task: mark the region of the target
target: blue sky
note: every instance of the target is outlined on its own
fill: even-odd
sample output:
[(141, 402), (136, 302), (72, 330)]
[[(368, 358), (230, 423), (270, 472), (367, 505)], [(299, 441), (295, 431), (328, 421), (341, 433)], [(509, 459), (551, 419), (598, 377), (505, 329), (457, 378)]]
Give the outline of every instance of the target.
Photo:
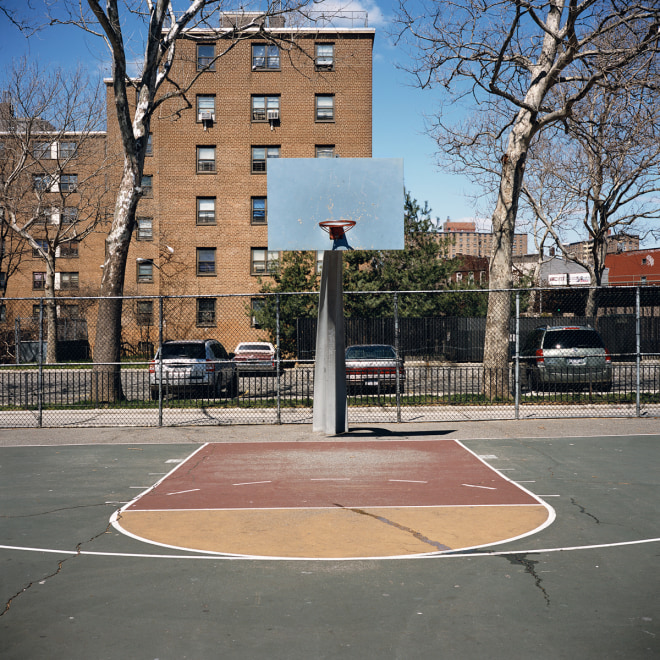
[[(404, 63), (401, 49), (394, 47), (387, 33), (388, 24), (393, 15), (395, 5), (388, 0), (377, 4), (368, 0), (359, 4), (353, 1), (351, 8), (367, 10), (369, 14), (369, 26), (376, 29), (373, 68), (373, 157), (403, 158), (406, 187), (420, 203), (428, 201), (432, 214), (443, 222), (448, 216), (453, 220), (471, 219), (473, 215), (471, 202), (463, 193), (469, 184), (460, 177), (440, 171), (435, 162), (435, 142), (424, 133), (424, 114), (432, 113), (438, 101), (437, 90), (423, 91), (413, 88), (411, 78), (395, 65)], [(79, 29), (71, 26), (57, 26), (51, 27), (27, 39), (11, 26), (5, 16), (0, 16), (0, 65), (4, 68), (15, 58), (25, 55), (31, 58), (38, 58), (42, 63), (73, 70), (80, 62), (92, 72), (99, 70), (108, 73), (104, 63), (108, 61), (106, 46), (100, 39), (86, 35)], [(13, 6), (22, 5), (24, 0), (11, 0), (4, 5)]]

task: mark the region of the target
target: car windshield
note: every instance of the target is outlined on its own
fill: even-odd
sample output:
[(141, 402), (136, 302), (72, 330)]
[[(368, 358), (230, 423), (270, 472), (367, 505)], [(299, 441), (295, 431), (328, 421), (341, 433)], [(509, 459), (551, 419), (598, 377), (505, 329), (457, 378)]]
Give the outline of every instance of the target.
[(162, 358), (165, 359), (179, 358), (194, 359), (205, 359), (206, 355), (204, 344), (198, 343), (169, 343), (162, 346)]
[(389, 346), (354, 346), (348, 348), (346, 352), (346, 360), (367, 359), (380, 359), (395, 360), (395, 353), (393, 348)]
[(256, 343), (254, 344), (240, 344), (237, 350), (242, 351), (271, 351), (269, 344), (260, 344)]
[(544, 341), (544, 348), (549, 349), (590, 348), (604, 348), (603, 343), (598, 333), (592, 330), (568, 329), (563, 330), (553, 331), (547, 332)]

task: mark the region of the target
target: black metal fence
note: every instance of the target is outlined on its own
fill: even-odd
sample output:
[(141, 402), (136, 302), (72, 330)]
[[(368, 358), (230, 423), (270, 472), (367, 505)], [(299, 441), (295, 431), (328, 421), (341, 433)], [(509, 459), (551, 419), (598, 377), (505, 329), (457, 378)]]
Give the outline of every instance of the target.
[[(508, 366), (497, 369), (482, 365), (486, 340), (486, 315), (489, 291), (345, 293), (346, 344), (390, 343), (405, 360), (396, 388), (378, 386), (378, 379), (349, 391), (349, 422), (470, 420), (597, 416), (612, 417), (660, 414), (660, 299), (657, 288), (641, 288), (597, 290), (597, 303), (589, 316), (584, 314), (588, 290), (512, 290), (503, 300), (510, 306)], [(121, 362), (115, 365), (93, 364), (93, 353), (71, 357), (58, 349), (58, 363), (48, 364), (43, 347), (49, 339), (43, 318), (45, 303), (40, 299), (2, 299), (0, 340), (0, 426), (127, 425), (156, 425), (311, 422), (314, 393), (314, 356), (317, 295), (313, 293), (195, 297), (128, 297), (123, 300)], [(159, 386), (155, 399), (153, 373), (160, 366), (153, 359), (159, 339), (218, 339), (231, 354), (241, 341), (271, 341), (276, 349), (276, 371), (262, 374), (239, 370), (237, 391)], [(535, 327), (591, 325), (598, 330), (608, 350), (608, 380), (590, 366), (567, 366), (553, 383), (538, 384), (524, 367), (532, 356), (523, 353), (524, 340)], [(85, 328), (85, 339), (70, 339), (58, 329), (58, 348), (70, 341), (84, 342), (92, 350), (97, 332), (103, 332), (103, 319), (98, 320), (97, 298), (61, 298), (63, 308), (78, 313), (77, 328)], [(100, 395), (108, 378), (119, 379), (121, 396), (109, 402)], [(32, 335), (16, 333), (16, 318), (23, 329), (31, 327)], [(37, 310), (43, 323), (27, 323)], [(33, 350), (29, 355), (23, 347), (29, 344)]]

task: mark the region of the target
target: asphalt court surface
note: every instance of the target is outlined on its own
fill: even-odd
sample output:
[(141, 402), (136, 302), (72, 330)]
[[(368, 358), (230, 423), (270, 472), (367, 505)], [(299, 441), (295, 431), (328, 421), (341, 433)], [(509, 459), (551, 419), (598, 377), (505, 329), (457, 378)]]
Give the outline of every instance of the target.
[(400, 556), (461, 549), (492, 544), (527, 535), (551, 522), (554, 515), (552, 509), (485, 463), (456, 440), (440, 440), (300, 442), (217, 443), (205, 445), (192, 454), (170, 474), (122, 510), (113, 521), (116, 528), (143, 540), (183, 549), (253, 556), (312, 558), (342, 558)]
[[(0, 623), (0, 657), (5, 658), (341, 658), (660, 658), (659, 594), (659, 420), (546, 420), (517, 424), (393, 425), (356, 429), (342, 438), (319, 439), (307, 427), (192, 429), (43, 429), (29, 433), (0, 431), (0, 596), (4, 605)], [(139, 515), (158, 509), (156, 498), (193, 497), (211, 484), (223, 490), (228, 513), (244, 512), (244, 494), (267, 505), (276, 491), (286, 506), (304, 491), (318, 508), (351, 519), (356, 535), (366, 523), (376, 546), (387, 543), (400, 550), (358, 559), (316, 557), (242, 558), (188, 550), (130, 536), (109, 524), (118, 511)], [(466, 549), (435, 532), (418, 532), (426, 518), (400, 519), (394, 516), (408, 509), (415, 488), (424, 488), (432, 508), (449, 493), (482, 498), (479, 506), (456, 499), (443, 508), (490, 509), (489, 500), (506, 483), (514, 506), (523, 498), (544, 502), (557, 516), (520, 537)], [(353, 491), (333, 482), (308, 482), (320, 463), (320, 453), (347, 478), (359, 478)], [(288, 466), (284, 485), (263, 477), (263, 454), (268, 452)], [(282, 539), (318, 538), (314, 522), (279, 525)], [(443, 450), (462, 456), (461, 477), (457, 476)], [(268, 514), (253, 526), (264, 533), (271, 511), (253, 506), (249, 513)], [(253, 484), (237, 498), (241, 475), (272, 484)], [(489, 524), (463, 517), (466, 527), (481, 533)], [(432, 481), (440, 474), (453, 485), (445, 491)], [(193, 531), (218, 525), (198, 520), (190, 526)], [(377, 539), (381, 528), (395, 532), (394, 539)], [(450, 547), (418, 551), (430, 541)], [(336, 522), (326, 523), (327, 537), (332, 538)], [(401, 554), (401, 535), (412, 546)], [(163, 513), (188, 514), (169, 505)], [(334, 533), (336, 545), (351, 532)], [(237, 537), (224, 522), (225, 537)], [(418, 479), (407, 479), (412, 465)], [(224, 466), (225, 483), (217, 483)]]

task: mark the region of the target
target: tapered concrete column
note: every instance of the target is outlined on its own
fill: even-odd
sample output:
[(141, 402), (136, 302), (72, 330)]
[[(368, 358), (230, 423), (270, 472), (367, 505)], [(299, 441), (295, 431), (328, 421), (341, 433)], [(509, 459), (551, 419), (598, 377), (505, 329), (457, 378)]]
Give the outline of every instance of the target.
[(347, 413), (343, 300), (343, 281), (342, 252), (338, 250), (324, 250), (318, 315), (314, 380), (313, 431), (325, 432), (328, 436), (347, 432)]

